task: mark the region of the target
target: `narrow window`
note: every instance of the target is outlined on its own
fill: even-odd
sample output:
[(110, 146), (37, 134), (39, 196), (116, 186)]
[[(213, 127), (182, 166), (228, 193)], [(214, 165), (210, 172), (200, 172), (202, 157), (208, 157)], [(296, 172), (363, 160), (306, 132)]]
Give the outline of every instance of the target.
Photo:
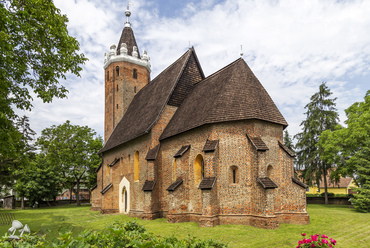
[(117, 83), (116, 89), (118, 93), (118, 88), (119, 88)]
[(116, 76), (119, 76), (119, 66), (116, 66)]
[(194, 182), (196, 186), (198, 186), (204, 176), (204, 163), (203, 158), (201, 154), (198, 154), (195, 160), (194, 165)]
[(116, 106), (117, 110), (118, 108), (118, 103)]
[(107, 71), (107, 81), (109, 81), (109, 71)]
[(107, 166), (107, 175), (111, 174), (110, 173), (110, 168), (108, 164)]
[(133, 71), (133, 78), (136, 79), (137, 79), (137, 75), (138, 77), (137, 72), (137, 71), (135, 68)]
[(139, 151), (136, 151), (134, 157), (134, 181), (139, 181), (139, 171), (140, 167), (139, 158)]
[(136, 93), (136, 85), (134, 88), (134, 93)]
[(230, 169), (231, 169), (230, 182), (232, 184), (236, 184), (238, 181), (238, 172), (237, 174), (238, 167), (236, 166), (231, 166)]

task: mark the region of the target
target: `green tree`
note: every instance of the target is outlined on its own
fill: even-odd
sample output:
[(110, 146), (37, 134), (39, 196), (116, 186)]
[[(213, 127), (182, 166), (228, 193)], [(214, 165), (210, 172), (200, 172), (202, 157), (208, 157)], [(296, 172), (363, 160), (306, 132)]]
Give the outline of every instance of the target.
[(41, 136), (38, 138), (37, 143), (41, 150), (41, 153), (45, 155), (49, 164), (53, 166), (56, 170), (59, 169), (59, 171), (70, 184), (68, 187), (70, 188), (72, 182), (77, 188), (76, 193), (77, 205), (80, 205), (79, 193), (81, 184), (87, 184), (92, 172), (96, 179), (95, 171), (102, 159), (96, 154), (102, 147), (102, 137), (93, 137), (97, 134), (90, 128), (85, 126), (72, 125), (68, 120), (65, 123), (57, 126), (53, 125), (52, 127), (44, 129)]
[(333, 130), (338, 123), (338, 113), (336, 112), (335, 103), (336, 98), (331, 99), (329, 98), (332, 94), (330, 90), (326, 85), (326, 83), (322, 83), (319, 87), (319, 91), (310, 98), (310, 102), (305, 106), (306, 112), (306, 118), (300, 125), (302, 128), (302, 132), (296, 135), (297, 141), (296, 147), (297, 151), (297, 161), (298, 169), (301, 170), (301, 176), (308, 185), (312, 186), (315, 182), (319, 187), (322, 178), (325, 186), (325, 204), (328, 204), (327, 187), (327, 175), (333, 165), (321, 159), (322, 150), (317, 147), (319, 137), (324, 130)]
[(345, 123), (348, 127), (343, 127), (338, 125), (334, 131), (329, 130), (322, 133), (320, 137), (319, 146), (323, 151), (322, 158), (329, 163), (333, 163), (337, 164), (337, 169), (335, 172), (335, 177), (346, 176), (353, 176), (358, 185), (357, 194), (353, 197), (352, 202), (356, 210), (362, 212), (370, 212), (370, 89), (366, 94), (363, 102), (356, 102), (347, 109), (345, 110), (347, 118)]
[(17, 117), (14, 108), (22, 110), (32, 110), (32, 92), (45, 102), (51, 102), (54, 97), (62, 98), (66, 96), (67, 89), (59, 83), (59, 79), (66, 79), (66, 74), (71, 73), (78, 76), (82, 68), (79, 66), (87, 60), (83, 54), (78, 54), (79, 44), (76, 39), (68, 35), (66, 24), (68, 20), (66, 16), (61, 14), (59, 9), (54, 6), (53, 1), (47, 0), (0, 0), (0, 155), (2, 160), (16, 158), (20, 153), (17, 146), (21, 138), (15, 124)]
[(31, 207), (37, 202), (39, 202), (44, 199), (55, 200), (56, 197), (62, 189), (64, 179), (60, 173), (51, 166), (47, 161), (45, 156), (43, 154), (36, 156), (36, 159), (31, 162), (29, 166), (20, 171), (15, 185), (15, 189), (20, 196), (28, 198)]
[[(27, 167), (30, 162), (35, 156), (35, 149), (32, 143), (34, 135), (37, 134), (30, 128), (28, 116), (23, 116), (17, 118), (15, 125), (16, 128), (14, 134), (18, 135), (18, 140), (15, 147), (19, 154), (18, 156), (14, 157), (9, 157), (5, 158), (0, 155), (0, 173), (0, 186), (1, 184), (0, 190), (7, 188), (11, 188), (19, 175), (16, 170), (23, 171)], [(24, 207), (22, 197), (22, 208)]]

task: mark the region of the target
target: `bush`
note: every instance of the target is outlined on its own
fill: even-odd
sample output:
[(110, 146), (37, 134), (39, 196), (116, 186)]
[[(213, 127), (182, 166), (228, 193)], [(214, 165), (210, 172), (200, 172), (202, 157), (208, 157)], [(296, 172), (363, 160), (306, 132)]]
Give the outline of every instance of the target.
[[(328, 192), (328, 197), (333, 197), (336, 195), (333, 193)], [(325, 197), (325, 192), (324, 192), (320, 194), (321, 197)]]
[(45, 241), (45, 236), (41, 237), (35, 236), (25, 236), (19, 241), (8, 241), (9, 236), (4, 236), (0, 241), (0, 247), (20, 247), (24, 248), (33, 247), (104, 247), (155, 247), (160, 247), (197, 248), (207, 247), (222, 248), (227, 247), (227, 245), (211, 239), (203, 240), (190, 236), (186, 239), (180, 240), (175, 237), (167, 237), (165, 238), (148, 233), (144, 227), (136, 223), (136, 221), (126, 222), (116, 221), (104, 231), (91, 231), (87, 230), (81, 233), (78, 237), (74, 238), (72, 237), (71, 232), (60, 234), (56, 241), (48, 242)]

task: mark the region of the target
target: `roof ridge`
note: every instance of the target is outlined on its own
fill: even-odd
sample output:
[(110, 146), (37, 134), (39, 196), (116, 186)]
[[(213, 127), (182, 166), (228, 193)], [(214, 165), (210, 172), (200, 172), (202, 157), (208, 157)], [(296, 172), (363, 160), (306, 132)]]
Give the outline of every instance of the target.
[(220, 69), (208, 76), (203, 80), (199, 82), (196, 84), (195, 85), (199, 84), (207, 80), (208, 80), (213, 77), (217, 74), (218, 74), (225, 70), (229, 67), (230, 67), (234, 64), (240, 61), (240, 60), (245, 61), (241, 58), (238, 58), (238, 59), (234, 61)]

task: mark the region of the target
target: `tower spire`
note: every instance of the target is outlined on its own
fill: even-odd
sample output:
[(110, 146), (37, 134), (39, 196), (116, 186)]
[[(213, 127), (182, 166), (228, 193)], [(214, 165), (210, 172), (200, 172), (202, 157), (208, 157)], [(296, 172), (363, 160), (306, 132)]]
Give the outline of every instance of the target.
[(129, 9), (129, 4), (131, 3), (128, 3), (127, 6), (127, 8), (125, 12), (126, 18), (125, 28), (126, 27), (131, 27), (131, 23), (129, 22), (129, 18), (131, 14), (130, 10)]

